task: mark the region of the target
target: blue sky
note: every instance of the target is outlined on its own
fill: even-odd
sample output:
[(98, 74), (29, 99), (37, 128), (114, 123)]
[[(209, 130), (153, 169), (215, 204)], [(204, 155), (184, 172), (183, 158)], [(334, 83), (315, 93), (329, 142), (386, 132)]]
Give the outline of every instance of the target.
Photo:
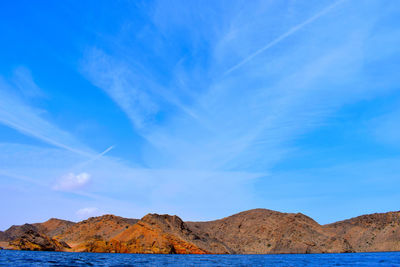
[(265, 208), (288, 212), (303, 212), (323, 224), (366, 213), (398, 210), (400, 200), (400, 7), (396, 1), (370, 0), (308, 1), (289, 0), (285, 1), (63, 1), (9, 1), (0, 5), (0, 179), (2, 208), (0, 230), (15, 224), (43, 221), (51, 217), (76, 220), (106, 213), (139, 218), (150, 212), (177, 214), (185, 220), (206, 220), (219, 218), (250, 208)]

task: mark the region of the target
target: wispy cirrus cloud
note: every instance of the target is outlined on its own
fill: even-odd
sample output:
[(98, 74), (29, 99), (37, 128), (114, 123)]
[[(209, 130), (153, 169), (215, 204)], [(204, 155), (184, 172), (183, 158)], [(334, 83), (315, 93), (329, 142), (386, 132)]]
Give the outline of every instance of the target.
[(128, 115), (134, 125), (139, 129), (143, 128), (146, 121), (151, 119), (158, 110), (158, 106), (154, 100), (150, 97), (146, 91), (146, 86), (149, 86), (149, 81), (144, 77), (140, 77), (136, 74), (136, 70), (128, 67), (125, 63), (109, 56), (102, 51), (97, 49), (93, 49), (88, 52), (83, 69), (83, 71), (94, 84), (105, 91)]
[[(89, 150), (72, 136), (70, 134), (42, 118), (43, 111), (35, 108), (25, 102), (15, 94), (15, 88), (11, 85), (7, 83), (0, 76), (0, 123), (12, 128), (22, 133), (40, 140), (48, 144), (82, 155), (89, 156), (90, 154)], [(21, 84), (25, 82), (18, 79), (17, 80)]]
[(13, 82), (18, 89), (18, 90), (22, 92), (23, 95), (29, 98), (40, 97), (44, 97), (45, 95), (35, 82), (29, 69), (25, 67), (21, 66), (19, 66), (14, 70), (13, 81)]
[[(145, 156), (148, 166), (206, 170), (267, 170), (287, 153), (295, 148), (289, 144), (303, 134), (320, 126), (341, 107), (378, 94), (383, 91), (366, 82), (370, 79), (362, 67), (367, 56), (362, 48), (367, 43), (374, 24), (374, 18), (367, 22), (360, 20), (362, 13), (353, 14), (348, 2), (338, 1), (310, 8), (314, 12), (301, 20), (289, 19), (294, 25), (285, 24), (287, 29), (275, 37), (259, 29), (276, 24), (264, 19), (267, 14), (274, 14), (274, 6), (259, 3), (240, 9), (235, 5), (225, 13), (231, 16), (209, 17), (218, 29), (211, 31), (221, 33), (206, 40), (206, 45), (199, 44), (200, 36), (196, 36), (197, 32), (188, 30), (189, 48), (201, 47), (210, 59), (206, 62), (200, 61), (191, 68), (161, 74), (171, 83), (163, 84), (178, 99), (185, 97), (181, 90), (174, 89), (185, 87), (184, 91), (193, 92), (189, 108), (195, 117), (183, 112), (169, 113), (169, 106), (161, 101), (163, 95), (156, 90), (149, 94), (147, 80), (137, 79), (130, 83), (115, 82), (106, 84), (101, 82), (104, 77), (126, 81), (134, 77), (136, 69), (131, 65), (141, 65), (140, 73), (146, 73), (156, 81), (161, 75), (158, 69), (132, 58), (120, 58), (116, 56), (107, 56), (106, 63), (102, 64), (90, 53), (84, 56), (83, 67), (89, 80), (109, 94), (133, 120), (134, 124), (149, 143)], [(190, 23), (184, 24), (180, 21), (170, 20), (171, 25), (158, 25), (159, 17), (164, 17), (163, 9), (154, 8), (157, 12), (153, 18), (158, 28), (152, 30), (163, 35), (163, 30), (170, 34), (175, 25), (178, 29), (193, 27)], [(152, 101), (136, 98), (135, 103), (124, 101), (130, 97), (115, 97), (121, 89), (125, 95), (140, 92), (149, 96)], [(182, 59), (166, 53), (159, 60), (165, 65), (182, 65)], [(154, 123), (137, 125), (135, 119), (149, 122), (160, 115), (163, 119)], [(169, 46), (160, 44), (154, 52), (158, 55)], [(347, 27), (341, 22), (350, 17), (354, 25)], [(227, 51), (249, 51), (241, 57)], [(256, 37), (260, 47), (254, 49), (254, 43), (246, 42)], [(263, 53), (279, 47), (279, 53)], [(107, 70), (98, 69), (98, 65), (107, 65)], [(101, 55), (105, 54), (95, 47), (95, 53)], [(277, 9), (281, 13), (285, 16), (285, 9)], [(113, 84), (125, 84), (116, 89)], [(126, 40), (119, 40), (119, 48)], [(195, 83), (199, 77), (203, 77), (200, 83)], [(232, 57), (239, 60), (232, 64)], [(141, 41), (133, 39), (129, 44)], [(249, 21), (257, 23), (255, 28)]]
[(88, 49), (82, 64), (82, 73), (95, 85), (105, 91), (128, 116), (136, 128), (140, 132), (155, 124), (156, 116), (160, 113), (161, 106), (171, 106), (176, 107), (193, 117), (197, 116), (191, 110), (180, 101), (179, 97), (169, 90), (169, 88), (165, 88), (157, 83), (151, 73), (147, 72), (141, 64), (130, 64), (126, 61), (120, 60), (107, 54), (101, 50), (96, 48)]

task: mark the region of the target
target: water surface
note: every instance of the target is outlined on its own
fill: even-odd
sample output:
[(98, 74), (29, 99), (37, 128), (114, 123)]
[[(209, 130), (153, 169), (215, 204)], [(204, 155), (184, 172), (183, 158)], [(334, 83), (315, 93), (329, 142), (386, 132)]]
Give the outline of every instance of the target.
[(19, 251), (0, 250), (0, 266), (400, 266), (400, 252), (364, 253), (332, 254), (302, 254), (280, 255), (160, 255), (138, 254), (120, 254), (98, 253), (77, 253), (55, 252), (41, 252)]

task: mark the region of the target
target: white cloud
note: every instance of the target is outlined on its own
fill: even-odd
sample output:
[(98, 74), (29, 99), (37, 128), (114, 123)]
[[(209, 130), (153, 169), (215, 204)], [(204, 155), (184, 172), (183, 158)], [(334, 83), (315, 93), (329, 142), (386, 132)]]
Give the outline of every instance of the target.
[(157, 83), (156, 78), (152, 76), (151, 72), (136, 62), (134, 66), (126, 61), (115, 58), (96, 48), (88, 49), (82, 62), (81, 72), (88, 80), (108, 94), (115, 102), (127, 115), (139, 133), (147, 128), (153, 126), (154, 118), (162, 111), (161, 109), (166, 106), (170, 107), (173, 106), (193, 118), (198, 118), (191, 108), (182, 102), (179, 95), (175, 94), (170, 88)]
[(150, 81), (143, 75), (139, 77), (134, 69), (130, 68), (126, 63), (122, 62), (122, 63), (106, 54), (102, 51), (97, 49), (91, 49), (89, 53), (87, 53), (87, 58), (84, 62), (83, 67), (83, 73), (95, 85), (103, 90), (126, 112), (133, 123), (140, 130), (144, 125), (158, 110), (158, 106), (145, 89), (152, 86)]
[(91, 175), (85, 172), (83, 172), (79, 174), (69, 173), (63, 176), (53, 188), (53, 189), (61, 191), (67, 191), (76, 190), (81, 188), (88, 184), (90, 180)]

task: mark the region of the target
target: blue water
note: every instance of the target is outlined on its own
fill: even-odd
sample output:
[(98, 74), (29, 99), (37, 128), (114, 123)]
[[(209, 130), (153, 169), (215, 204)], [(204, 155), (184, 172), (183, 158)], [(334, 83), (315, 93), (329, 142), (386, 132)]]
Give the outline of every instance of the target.
[(18, 251), (0, 250), (0, 266), (400, 266), (400, 252), (376, 253), (333, 254), (303, 254), (281, 255), (158, 255), (130, 254), (86, 253), (43, 252)]

